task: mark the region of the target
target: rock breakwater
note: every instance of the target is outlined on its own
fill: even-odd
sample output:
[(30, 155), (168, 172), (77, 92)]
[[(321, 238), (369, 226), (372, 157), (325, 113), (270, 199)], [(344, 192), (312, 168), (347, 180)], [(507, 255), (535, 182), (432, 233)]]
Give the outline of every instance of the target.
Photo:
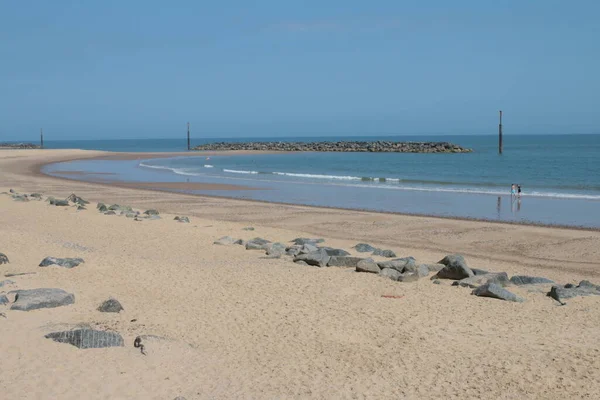
[(448, 142), (405, 142), (383, 141), (340, 141), (336, 142), (242, 142), (238, 143), (230, 142), (219, 142), (206, 144), (194, 147), (193, 150), (200, 151), (259, 151), (308, 152), (390, 152), (413, 153), (467, 153), (472, 152), (472, 149), (465, 148)]
[(30, 143), (0, 143), (0, 149), (39, 149), (40, 147), (41, 146)]

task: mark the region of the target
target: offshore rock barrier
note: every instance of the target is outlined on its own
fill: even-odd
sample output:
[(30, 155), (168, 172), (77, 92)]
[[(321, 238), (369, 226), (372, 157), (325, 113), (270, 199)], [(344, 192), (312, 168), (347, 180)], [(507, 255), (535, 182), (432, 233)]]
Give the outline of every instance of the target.
[(448, 142), (420, 142), (368, 141), (340, 141), (338, 142), (249, 142), (237, 143), (219, 142), (202, 145), (194, 147), (193, 150), (202, 151), (263, 151), (304, 152), (390, 152), (413, 153), (467, 153), (472, 152), (472, 149), (465, 148)]
[(35, 144), (29, 143), (0, 143), (0, 149), (39, 149), (40, 147), (41, 146)]

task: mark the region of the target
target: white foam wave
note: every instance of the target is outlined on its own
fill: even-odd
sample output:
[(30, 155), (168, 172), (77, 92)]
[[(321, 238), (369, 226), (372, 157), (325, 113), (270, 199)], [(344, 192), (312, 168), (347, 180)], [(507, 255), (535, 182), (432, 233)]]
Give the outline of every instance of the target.
[(256, 171), (253, 171), (237, 170), (223, 169), (224, 172), (242, 174), (257, 174), (260, 172)]
[(205, 163), (204, 168), (215, 168), (213, 167), (215, 166), (206, 164)]
[(351, 176), (340, 176), (330, 175), (308, 174), (295, 173), (277, 172), (273, 172), (273, 174), (283, 176), (297, 177), (304, 178), (322, 179), (341, 180), (360, 180), (363, 178)]

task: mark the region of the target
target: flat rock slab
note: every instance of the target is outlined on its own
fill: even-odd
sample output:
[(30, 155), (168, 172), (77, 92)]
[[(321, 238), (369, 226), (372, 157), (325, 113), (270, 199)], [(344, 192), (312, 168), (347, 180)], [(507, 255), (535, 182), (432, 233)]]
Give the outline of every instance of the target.
[(376, 250), (376, 248), (368, 244), (364, 243), (360, 243), (352, 247), (358, 252), (363, 253), (368, 252), (372, 252)]
[(570, 285), (561, 286), (559, 285), (552, 286), (551, 290), (546, 294), (549, 296), (562, 303), (564, 299), (572, 298), (580, 296), (600, 295), (600, 285), (595, 285), (588, 281), (585, 280), (580, 282), (578, 286)]
[(546, 284), (554, 284), (555, 282), (549, 279), (541, 277), (523, 276), (518, 275), (510, 278), (510, 282), (515, 285), (525, 285)]
[(75, 300), (74, 295), (61, 289), (53, 288), (38, 288), (40, 289), (21, 290), (13, 291), (16, 293), (15, 302), (11, 305), (11, 310), (29, 311), (44, 308), (54, 308), (73, 304)]
[(507, 301), (518, 302), (522, 302), (526, 301), (522, 298), (507, 290), (501, 286), (494, 283), (488, 283), (477, 288), (473, 290), (472, 294), (480, 297), (488, 297)]
[(226, 237), (223, 237), (214, 242), (213, 244), (218, 245), (231, 245), (235, 244), (239, 241), (241, 241), (241, 240), (233, 238), (229, 236), (224, 236)]
[(330, 257), (323, 248), (317, 251), (310, 253), (296, 255), (293, 262), (303, 261), (310, 265), (321, 267), (326, 267), (331, 257)]
[(325, 240), (321, 238), (297, 238), (290, 241), (293, 243), (297, 245), (301, 245), (310, 244), (315, 245), (319, 243), (323, 243)]
[(87, 329), (78, 329), (74, 330), (64, 331), (50, 333), (45, 335), (45, 338), (51, 339), (56, 342), (70, 344), (80, 349), (82, 349), (116, 347), (124, 347), (124, 341), (121, 335), (117, 333)]
[(8, 258), (4, 253), (0, 253), (0, 264), (5, 264), (9, 263), (9, 259)]
[(364, 272), (375, 273), (379, 274), (381, 270), (381, 269), (376, 262), (369, 258), (361, 261), (357, 263), (356, 270), (358, 272)]
[(388, 250), (380, 249), (376, 248), (372, 253), (372, 255), (379, 256), (387, 258), (391, 258), (396, 257), (396, 255), (392, 250)]
[(98, 311), (102, 312), (106, 312), (117, 313), (123, 310), (124, 310), (122, 306), (119, 301), (113, 298), (110, 298), (102, 303), (98, 308)]
[(445, 267), (439, 271), (435, 277), (442, 279), (448, 279), (459, 280), (470, 277), (474, 276), (473, 271), (467, 266), (466, 262), (462, 256), (454, 254), (456, 255), (449, 255), (443, 258), (439, 263), (445, 265)]
[(351, 267), (355, 268), (359, 262), (364, 260), (364, 258), (347, 256), (332, 256), (328, 262), (327, 266), (332, 267), (332, 266), (337, 267)]
[(483, 275), (477, 275), (457, 281), (453, 282), (453, 286), (459, 286), (463, 287), (476, 288), (489, 283), (493, 283), (503, 287), (510, 284), (508, 276), (504, 271), (500, 273), (490, 273)]
[(47, 257), (43, 259), (39, 265), (39, 267), (45, 267), (53, 265), (57, 265), (66, 268), (71, 268), (75, 267), (84, 262), (83, 258), (63, 258)]
[(412, 257), (403, 257), (405, 258), (400, 258), (392, 260), (386, 261), (376, 262), (380, 268), (391, 268), (396, 270), (401, 273), (405, 272), (406, 269), (416, 268), (416, 260)]
[(380, 276), (396, 281), (398, 281), (398, 280), (401, 275), (401, 273), (394, 269), (390, 268), (383, 268), (379, 273)]
[(160, 213), (156, 210), (154, 209), (150, 209), (145, 211), (144, 210), (144, 214), (150, 216), (158, 216), (159, 214)]

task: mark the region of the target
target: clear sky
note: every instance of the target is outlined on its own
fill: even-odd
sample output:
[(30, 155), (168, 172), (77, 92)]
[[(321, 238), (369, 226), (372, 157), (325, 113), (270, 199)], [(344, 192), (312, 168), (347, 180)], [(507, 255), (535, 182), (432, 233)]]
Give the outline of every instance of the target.
[(48, 139), (173, 137), (181, 135), (190, 120), (194, 136), (287, 136), (413, 134), (493, 134), (497, 128), (497, 110), (505, 111), (505, 133), (600, 133), (600, 0), (498, 1), (464, 0), (447, 1), (355, 0), (300, 1), (275, 0), (201, 1), (106, 0), (0, 0), (0, 140), (27, 140), (36, 138), (42, 126)]

